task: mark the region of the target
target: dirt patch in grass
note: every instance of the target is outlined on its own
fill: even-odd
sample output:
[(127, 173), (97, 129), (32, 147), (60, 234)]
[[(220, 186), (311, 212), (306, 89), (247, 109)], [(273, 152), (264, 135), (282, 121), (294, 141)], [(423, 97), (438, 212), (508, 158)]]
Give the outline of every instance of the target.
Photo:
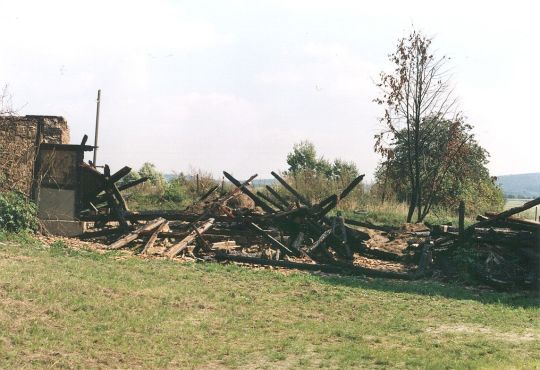
[(451, 325), (444, 325), (434, 328), (428, 328), (426, 332), (437, 335), (452, 334), (481, 336), (485, 336), (497, 340), (516, 343), (536, 341), (540, 340), (540, 333), (535, 333), (531, 331), (527, 331), (522, 333), (508, 332), (504, 332), (483, 326), (471, 324), (455, 324)]

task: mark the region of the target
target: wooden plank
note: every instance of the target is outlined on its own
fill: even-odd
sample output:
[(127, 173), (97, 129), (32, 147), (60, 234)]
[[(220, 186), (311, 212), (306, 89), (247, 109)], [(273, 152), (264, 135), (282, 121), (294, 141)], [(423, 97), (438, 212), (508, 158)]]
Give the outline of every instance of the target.
[(138, 238), (139, 234), (153, 230), (163, 223), (166, 220), (162, 218), (158, 218), (150, 222), (116, 241), (107, 247), (107, 249), (119, 249), (123, 247)]
[(141, 252), (141, 254), (146, 254), (149, 249), (153, 247), (154, 244), (158, 237), (159, 233), (163, 231), (164, 228), (168, 225), (168, 221), (164, 220), (161, 225), (158, 226), (152, 234)]
[(198, 232), (193, 231), (178, 243), (174, 245), (167, 251), (165, 255), (170, 258), (173, 258), (183, 251), (185, 248), (197, 238), (197, 236), (202, 234), (212, 227), (214, 222), (214, 218), (210, 218), (200, 226), (196, 228)]

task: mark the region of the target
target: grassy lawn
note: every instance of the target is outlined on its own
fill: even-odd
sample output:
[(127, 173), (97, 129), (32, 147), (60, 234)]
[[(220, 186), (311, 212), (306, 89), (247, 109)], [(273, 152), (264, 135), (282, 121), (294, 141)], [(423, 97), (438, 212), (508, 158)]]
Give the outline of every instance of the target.
[(0, 236), (0, 368), (44, 367), (59, 368), (296, 368), (531, 368), (540, 367), (540, 300), (534, 295), (483, 292), (431, 282), (407, 282), (278, 272), (212, 264), (184, 264), (160, 260), (145, 260), (116, 253), (102, 255), (94, 252), (68, 250), (60, 244), (49, 248), (27, 239)]

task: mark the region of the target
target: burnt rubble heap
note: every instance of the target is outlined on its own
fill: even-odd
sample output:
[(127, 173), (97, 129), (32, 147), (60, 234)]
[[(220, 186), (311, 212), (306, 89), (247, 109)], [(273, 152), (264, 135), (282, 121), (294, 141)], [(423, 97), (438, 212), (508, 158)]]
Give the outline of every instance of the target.
[(540, 284), (540, 222), (513, 217), (517, 214), (540, 204), (540, 197), (530, 201), (521, 206), (509, 209), (499, 213), (488, 212), (484, 215), (478, 215), (476, 223), (466, 228), (457, 228), (445, 225), (436, 225), (431, 227), (431, 232), (433, 255), (438, 256), (435, 266), (445, 271), (447, 275), (454, 275), (459, 274), (455, 267), (450, 263), (451, 259), (463, 259), (470, 258), (474, 259), (474, 275), (487, 284), (500, 288), (512, 288), (517, 286), (533, 288), (537, 288)]
[[(103, 174), (83, 162), (80, 174), (84, 184), (81, 220), (93, 223), (94, 227), (83, 234), (80, 238), (101, 242), (106, 249), (115, 250), (125, 248), (143, 256), (153, 256), (165, 258), (182, 258), (203, 261), (232, 261), (238, 263), (357, 275), (395, 278), (411, 280), (433, 274), (449, 276), (456, 273), (452, 256), (468, 248), (478, 259), (475, 273), (489, 284), (500, 287), (537, 286), (539, 275), (540, 223), (516, 218), (512, 215), (539, 204), (540, 198), (521, 206), (501, 213), (482, 215), (477, 223), (467, 228), (457, 228), (447, 225), (431, 225), (400, 230), (344, 218), (338, 211), (334, 217), (328, 214), (363, 180), (363, 175), (356, 178), (340, 193), (332, 195), (315, 204), (301, 194), (276, 173), (271, 173), (283, 188), (280, 192), (267, 185), (265, 193), (256, 191), (251, 185), (257, 174), (242, 182), (226, 172), (222, 173), (236, 187), (226, 192), (217, 185), (208, 190), (198, 201), (183, 210), (134, 212), (129, 210), (122, 191), (144, 182), (145, 178), (119, 186), (117, 182), (131, 171), (127, 166), (112, 175), (107, 165)], [(233, 199), (248, 198), (254, 203), (253, 207), (231, 206)]]

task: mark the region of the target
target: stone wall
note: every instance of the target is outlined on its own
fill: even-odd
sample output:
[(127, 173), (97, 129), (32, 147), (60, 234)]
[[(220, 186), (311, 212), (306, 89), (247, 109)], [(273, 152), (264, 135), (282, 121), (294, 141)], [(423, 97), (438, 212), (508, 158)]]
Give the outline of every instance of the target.
[(66, 121), (63, 117), (49, 116), (0, 116), (0, 191), (13, 190), (17, 190), (29, 195), (31, 194), (34, 165), (36, 150), (36, 144), (40, 142), (50, 143), (65, 144), (69, 144), (69, 129)]

